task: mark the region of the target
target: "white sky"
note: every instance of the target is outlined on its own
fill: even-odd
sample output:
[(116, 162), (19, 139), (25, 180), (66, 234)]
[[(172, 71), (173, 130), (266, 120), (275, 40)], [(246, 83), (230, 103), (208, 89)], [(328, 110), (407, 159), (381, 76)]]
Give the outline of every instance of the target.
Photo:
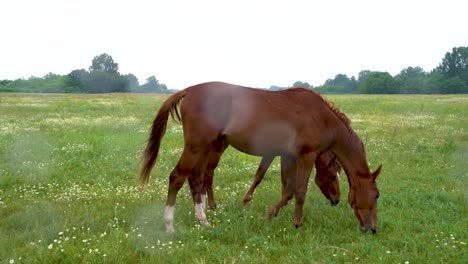
[(132, 0), (128, 1), (106, 0), (0, 0), (0, 79), (27, 78), (31, 76), (41, 77), (48, 73), (67, 74), (75, 69), (88, 69), (94, 56), (107, 52), (119, 65), (119, 70), (121, 74), (134, 73), (142, 84), (151, 74), (170, 88), (181, 89), (204, 81), (224, 81), (253, 87), (288, 86), (299, 80), (316, 86), (339, 73), (357, 76), (360, 70), (389, 71), (393, 76), (408, 66), (419, 66), (428, 71), (436, 67), (453, 47), (468, 46), (468, 0), (423, 1), (419, 0), (331, 0), (315, 1), (233, 0), (229, 1), (201, 0)]

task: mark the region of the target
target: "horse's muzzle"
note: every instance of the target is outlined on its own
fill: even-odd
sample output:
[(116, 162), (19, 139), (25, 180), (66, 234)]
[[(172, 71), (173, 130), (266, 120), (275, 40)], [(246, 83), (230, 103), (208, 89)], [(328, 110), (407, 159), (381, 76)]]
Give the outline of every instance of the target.
[(360, 226), (359, 228), (361, 232), (366, 233), (369, 229), (371, 230), (373, 235), (374, 235), (378, 232), (377, 231), (376, 227), (364, 226)]

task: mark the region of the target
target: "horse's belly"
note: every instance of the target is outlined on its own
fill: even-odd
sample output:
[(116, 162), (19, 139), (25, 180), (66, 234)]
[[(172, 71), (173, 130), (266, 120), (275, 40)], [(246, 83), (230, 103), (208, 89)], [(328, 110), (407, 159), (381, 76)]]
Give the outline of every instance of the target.
[(287, 134), (270, 131), (269, 133), (245, 133), (225, 135), (225, 139), (227, 140), (228, 144), (239, 150), (243, 152), (251, 155), (262, 156), (273, 156), (292, 155), (296, 155), (298, 150), (296, 142), (296, 138), (294, 134)]

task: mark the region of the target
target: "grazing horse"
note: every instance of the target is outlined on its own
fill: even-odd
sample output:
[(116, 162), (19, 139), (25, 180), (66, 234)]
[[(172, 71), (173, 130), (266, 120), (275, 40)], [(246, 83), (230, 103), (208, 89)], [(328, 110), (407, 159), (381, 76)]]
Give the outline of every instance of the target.
[(375, 233), (377, 229), (377, 200), (379, 196), (376, 179), (381, 170), (381, 165), (374, 173), (369, 169), (362, 141), (351, 127), (349, 119), (335, 107), (318, 94), (308, 89), (298, 88), (274, 92), (244, 87), (218, 82), (210, 82), (189, 87), (170, 96), (162, 105), (153, 122), (149, 139), (143, 155), (143, 164), (139, 179), (143, 185), (147, 184), (151, 170), (157, 158), (161, 140), (166, 128), (169, 115), (182, 123), (184, 136), (184, 149), (176, 166), (170, 174), (168, 193), (164, 215), (167, 232), (174, 232), (173, 221), (176, 196), (186, 179), (188, 179), (194, 202), (196, 216), (204, 225), (209, 225), (202, 203), (201, 192), (209, 160), (208, 156), (211, 151), (222, 146), (224, 142), (245, 153), (258, 156), (281, 156), (281, 172), (282, 192), (280, 201), (270, 210), (270, 218), (277, 215), (280, 209), (294, 196), (296, 201), (293, 220), (293, 224), (297, 227), (302, 224), (302, 211), (308, 186), (309, 177), (317, 156), (325, 151), (330, 150), (336, 157), (347, 175), (350, 188), (348, 200), (359, 223), (360, 229), (364, 232), (370, 229)]
[[(333, 207), (338, 204), (340, 200), (339, 174), (341, 167), (332, 153), (328, 151), (316, 157), (315, 165), (316, 169), (315, 182), (323, 194), (330, 202)], [(208, 193), (208, 208), (212, 209), (216, 207), (212, 186), (214, 171), (225, 148), (220, 152), (214, 151), (210, 152), (208, 166), (206, 171), (202, 193), (202, 201), (204, 205), (206, 200), (205, 194)], [(247, 205), (251, 200), (253, 193), (258, 185), (262, 180), (266, 172), (273, 161), (274, 157), (263, 157), (257, 170), (254, 180), (247, 193), (244, 195), (243, 200), (244, 205)]]

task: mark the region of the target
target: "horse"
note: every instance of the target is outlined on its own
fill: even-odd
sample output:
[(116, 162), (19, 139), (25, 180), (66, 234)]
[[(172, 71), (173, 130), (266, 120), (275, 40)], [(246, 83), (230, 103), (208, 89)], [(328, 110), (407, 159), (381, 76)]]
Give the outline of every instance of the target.
[(163, 102), (152, 124), (149, 138), (143, 154), (142, 167), (140, 173), (140, 183), (144, 186), (148, 183), (150, 172), (157, 158), (161, 140), (165, 132), (169, 116), (183, 124), (184, 148), (178, 163), (169, 175), (169, 185), (164, 217), (167, 232), (174, 232), (173, 221), (176, 197), (185, 180), (188, 179), (194, 203), (196, 217), (202, 224), (209, 226), (202, 203), (201, 193), (208, 163), (207, 155), (224, 142), (245, 153), (258, 156), (281, 156), (281, 177), (282, 189), (280, 201), (270, 209), (269, 215), (270, 219), (278, 214), (279, 210), (294, 196), (295, 202), (293, 224), (297, 229), (302, 223), (302, 211), (308, 186), (309, 177), (317, 156), (322, 152), (330, 150), (336, 157), (347, 175), (349, 187), (348, 201), (359, 223), (359, 228), (363, 233), (370, 229), (374, 235), (377, 230), (377, 202), (379, 195), (376, 180), (381, 171), (382, 164), (373, 173), (369, 168), (363, 143), (350, 125), (350, 120), (332, 104), (314, 91), (304, 88), (296, 88), (280, 91), (268, 91), (219, 82), (210, 82), (192, 86), (173, 94)]
[[(336, 160), (336, 158), (331, 152), (327, 151), (316, 158), (315, 165), (316, 169), (315, 182), (323, 194), (330, 202), (333, 207), (338, 204), (340, 200), (339, 172), (341, 171), (341, 167)], [(209, 160), (202, 190), (202, 204), (205, 205), (206, 201), (206, 196), (208, 196), (208, 208), (212, 209), (216, 208), (212, 186), (214, 171), (222, 154), (227, 147), (227, 145), (221, 152), (213, 151), (209, 153)], [(253, 193), (258, 185), (262, 180), (266, 172), (273, 161), (274, 157), (262, 157), (262, 159), (256, 173), (254, 180), (249, 189), (243, 198), (243, 204), (246, 205), (251, 201)]]

